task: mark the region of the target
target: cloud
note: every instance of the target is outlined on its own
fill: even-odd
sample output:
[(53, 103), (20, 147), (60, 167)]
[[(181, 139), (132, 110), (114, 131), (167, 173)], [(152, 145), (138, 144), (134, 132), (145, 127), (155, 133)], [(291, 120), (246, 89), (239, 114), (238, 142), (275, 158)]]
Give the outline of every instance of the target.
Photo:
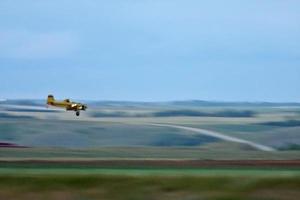
[(8, 30), (4, 31), (0, 31), (0, 58), (25, 59), (41, 59), (62, 58), (70, 55), (78, 49), (79, 45), (79, 41), (78, 37), (70, 32), (33, 32), (25, 31)]

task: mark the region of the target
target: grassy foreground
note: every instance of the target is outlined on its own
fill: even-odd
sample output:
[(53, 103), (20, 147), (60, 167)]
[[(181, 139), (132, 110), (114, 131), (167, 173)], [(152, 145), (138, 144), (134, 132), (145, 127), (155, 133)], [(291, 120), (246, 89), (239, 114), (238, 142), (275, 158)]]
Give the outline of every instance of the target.
[(229, 200), (241, 199), (252, 200), (256, 199), (265, 200), (296, 200), (300, 195), (300, 171), (298, 167), (287, 168), (269, 167), (262, 168), (258, 167), (251, 168), (247, 167), (239, 168), (191, 168), (183, 167), (179, 168), (173, 167), (125, 167), (117, 166), (105, 167), (76, 165), (54, 164), (43, 164), (31, 163), (33, 164), (2, 163), (0, 167), (0, 199), (11, 200), (33, 200), (37, 199), (50, 200), (92, 200), (96, 199), (125, 200), (138, 200), (142, 199), (149, 200), (179, 199), (194, 200), (200, 199), (209, 200)]
[(300, 180), (299, 176), (289, 176), (277, 177), (275, 176), (263, 177), (247, 175), (248, 176), (208, 176), (204, 175), (200, 176), (140, 176), (118, 175), (43, 175), (26, 174), (21, 176), (17, 175), (6, 175), (2, 174), (0, 177), (0, 195), (1, 199), (11, 200), (16, 199), (23, 200), (44, 199), (42, 200), (62, 199), (66, 200), (101, 199), (109, 199), (116, 200), (123, 199), (127, 200), (154, 199), (185, 199), (189, 200), (198, 199), (216, 200), (235, 199), (243, 199), (250, 200), (255, 199), (270, 200), (274, 199), (285, 200), (295, 200), (299, 198), (300, 194)]

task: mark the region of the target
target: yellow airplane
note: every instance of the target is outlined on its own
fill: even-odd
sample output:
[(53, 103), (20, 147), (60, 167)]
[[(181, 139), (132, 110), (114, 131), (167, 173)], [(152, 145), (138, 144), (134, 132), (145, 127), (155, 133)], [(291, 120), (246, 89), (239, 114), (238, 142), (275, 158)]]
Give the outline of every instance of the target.
[(48, 95), (47, 101), (47, 105), (63, 108), (64, 108), (68, 111), (74, 111), (76, 112), (76, 116), (79, 116), (80, 114), (80, 110), (84, 110), (84, 112), (87, 108), (87, 106), (83, 104), (74, 102), (72, 102), (68, 99), (66, 99), (62, 101), (57, 101), (55, 100), (53, 95)]

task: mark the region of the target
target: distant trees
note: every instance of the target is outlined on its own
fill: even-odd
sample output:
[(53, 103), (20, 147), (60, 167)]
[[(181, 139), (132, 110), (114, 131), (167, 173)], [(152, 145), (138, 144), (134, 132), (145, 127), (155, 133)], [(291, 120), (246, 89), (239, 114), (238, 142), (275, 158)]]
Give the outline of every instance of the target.
[(114, 112), (95, 112), (90, 115), (93, 117), (186, 117), (236, 117), (254, 117), (256, 113), (252, 111), (246, 110), (241, 111), (239, 110), (228, 110), (213, 112), (205, 112), (194, 110), (182, 110), (178, 109), (180, 110), (168, 110), (158, 111), (146, 113), (132, 113), (116, 111)]
[(271, 126), (286, 127), (293, 127), (300, 126), (300, 121), (298, 120), (288, 120), (286, 121), (282, 121), (270, 122), (260, 123), (263, 125)]

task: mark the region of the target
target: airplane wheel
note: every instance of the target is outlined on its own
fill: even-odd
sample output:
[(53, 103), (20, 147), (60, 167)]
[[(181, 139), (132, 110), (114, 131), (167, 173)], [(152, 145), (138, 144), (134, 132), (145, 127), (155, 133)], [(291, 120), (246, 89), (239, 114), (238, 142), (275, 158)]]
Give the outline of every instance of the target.
[(78, 110), (76, 113), (76, 116), (79, 116), (80, 114), (80, 112)]

